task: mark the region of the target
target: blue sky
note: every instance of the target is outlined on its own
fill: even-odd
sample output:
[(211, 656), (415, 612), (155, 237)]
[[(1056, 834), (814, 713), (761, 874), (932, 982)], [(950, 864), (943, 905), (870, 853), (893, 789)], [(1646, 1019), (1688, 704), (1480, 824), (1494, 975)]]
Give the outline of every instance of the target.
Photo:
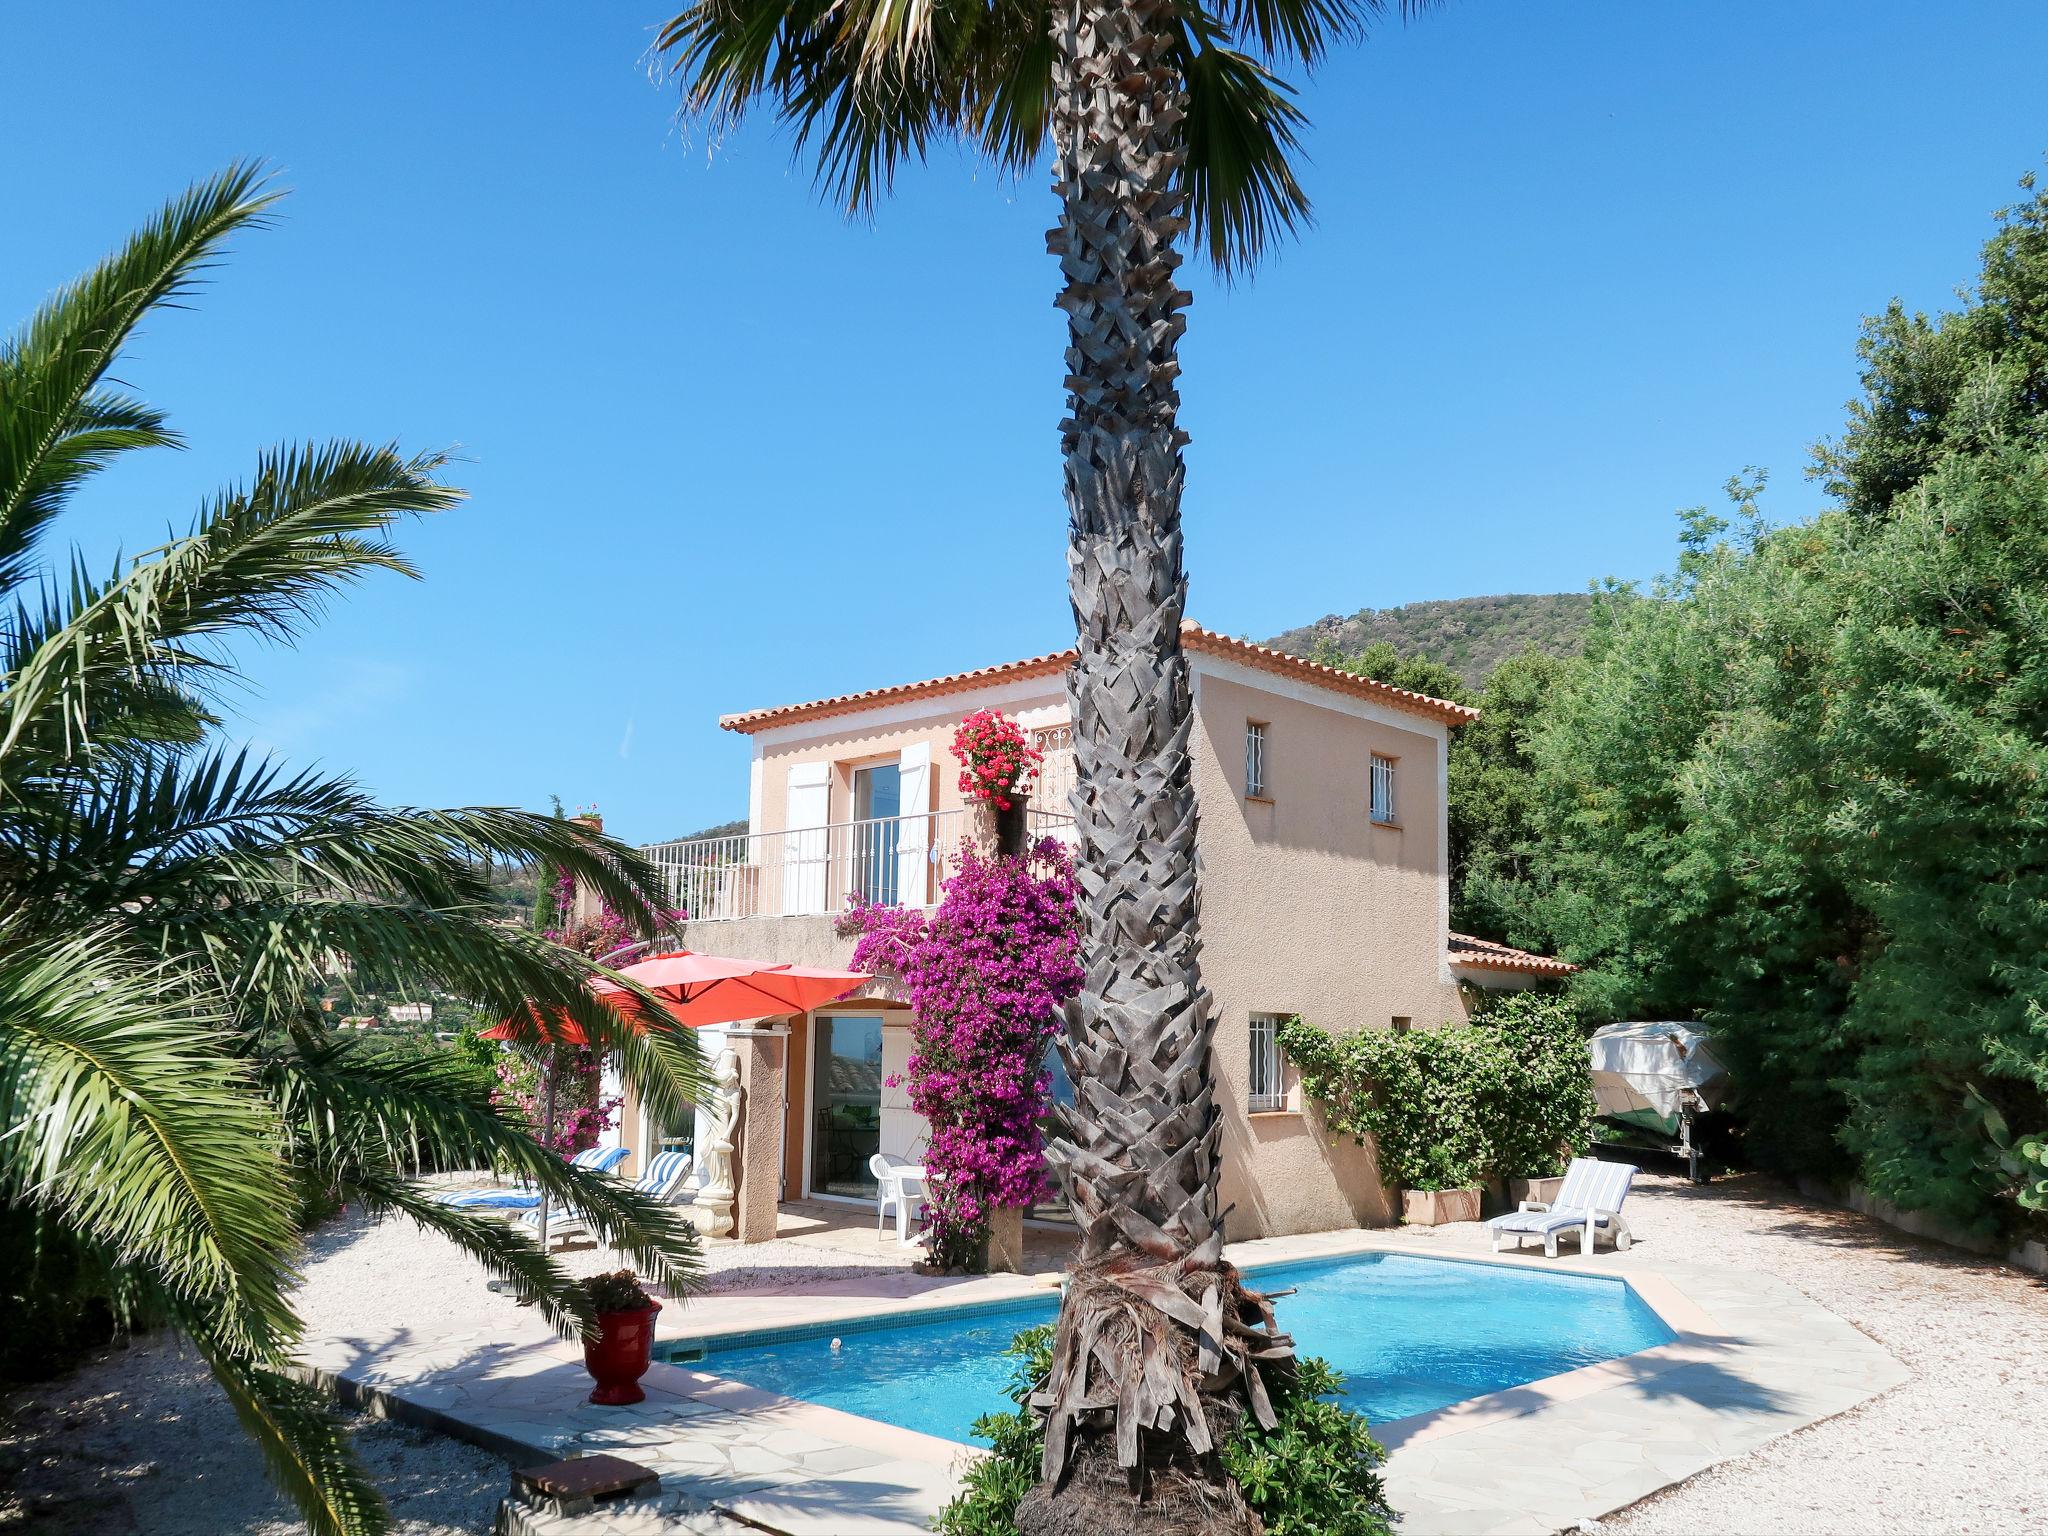
[[(457, 451), (470, 503), (407, 534), (426, 581), (379, 580), (349, 597), (295, 653), (259, 653), (235, 729), (295, 759), (352, 771), (385, 797), (419, 803), (598, 804), (621, 835), (653, 839), (745, 812), (745, 743), (715, 729), (718, 713), (931, 674), (1052, 649), (1068, 637), (1056, 436), (1063, 336), (1042, 236), (1054, 213), (1043, 176), (1011, 181), (946, 150), (866, 226), (821, 205), (767, 123), (715, 147), (683, 129), (642, 57), (662, 4), (114, 4), (0, 7), (0, 314), (11, 325), (184, 183), (241, 155), (272, 160), (292, 193), (277, 229), (247, 238), (194, 311), (157, 320), (123, 370), (192, 440), (105, 477), (70, 530), (94, 554), (151, 543), (275, 440), (347, 434)], [(1652, 575), (1671, 559), (1675, 508), (1707, 501), (1745, 464), (1769, 467), (1779, 518), (1819, 505), (1799, 471), (1854, 389), (1856, 322), (1891, 296), (1934, 308), (1970, 275), (1991, 214), (2048, 147), (2048, 8), (2012, 3), (1642, 5), (1466, 0), (1338, 59), (1303, 93), (1318, 227), (1234, 291), (1196, 273), (1184, 378), (1191, 611), (1211, 626), (1257, 638), (1335, 610)]]

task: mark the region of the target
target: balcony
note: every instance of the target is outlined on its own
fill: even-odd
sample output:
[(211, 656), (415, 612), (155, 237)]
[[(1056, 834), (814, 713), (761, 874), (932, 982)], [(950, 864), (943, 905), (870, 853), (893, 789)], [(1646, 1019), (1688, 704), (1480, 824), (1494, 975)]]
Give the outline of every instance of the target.
[[(652, 844), (640, 849), (663, 873), (671, 902), (695, 922), (837, 913), (855, 896), (875, 903), (927, 908), (939, 900), (944, 879), (957, 868), (960, 846), (975, 836), (978, 824), (969, 810), (955, 809), (916, 815), (837, 823), (819, 827)], [(1027, 812), (1029, 836), (1073, 840), (1071, 816), (1032, 809)]]

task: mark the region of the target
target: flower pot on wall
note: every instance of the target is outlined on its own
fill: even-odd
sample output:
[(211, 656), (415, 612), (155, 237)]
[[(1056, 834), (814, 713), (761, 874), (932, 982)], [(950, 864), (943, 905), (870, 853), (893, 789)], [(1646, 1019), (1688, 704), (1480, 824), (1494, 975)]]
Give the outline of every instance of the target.
[(1481, 1217), (1482, 1189), (1475, 1187), (1438, 1191), (1402, 1190), (1402, 1213), (1404, 1225), (1433, 1226), (1453, 1222), (1477, 1222)]
[(643, 1401), (645, 1395), (637, 1381), (649, 1369), (656, 1317), (662, 1306), (652, 1301), (646, 1308), (598, 1313), (599, 1337), (585, 1342), (585, 1366), (597, 1384), (588, 1401), (603, 1405), (629, 1405)]
[(1562, 1175), (1530, 1178), (1517, 1178), (1508, 1181), (1508, 1198), (1511, 1209), (1525, 1201), (1554, 1202), (1562, 1188), (1564, 1180)]

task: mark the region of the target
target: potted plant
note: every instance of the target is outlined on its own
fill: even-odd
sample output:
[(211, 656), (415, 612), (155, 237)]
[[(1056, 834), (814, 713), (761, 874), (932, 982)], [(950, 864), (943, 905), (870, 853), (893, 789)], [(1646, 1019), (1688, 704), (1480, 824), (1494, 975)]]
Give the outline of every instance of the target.
[(628, 1405), (645, 1400), (637, 1381), (649, 1368), (656, 1316), (662, 1308), (640, 1284), (632, 1270), (622, 1270), (590, 1277), (583, 1285), (595, 1312), (598, 1331), (596, 1338), (585, 1338), (585, 1365), (597, 1384), (588, 1401), (603, 1405)]
[(1025, 806), (1038, 773), (1042, 754), (1031, 746), (1021, 726), (998, 711), (986, 708), (967, 715), (956, 729), (950, 750), (961, 766), (957, 787), (966, 801), (984, 807), (996, 852), (1021, 853), (1027, 833)]

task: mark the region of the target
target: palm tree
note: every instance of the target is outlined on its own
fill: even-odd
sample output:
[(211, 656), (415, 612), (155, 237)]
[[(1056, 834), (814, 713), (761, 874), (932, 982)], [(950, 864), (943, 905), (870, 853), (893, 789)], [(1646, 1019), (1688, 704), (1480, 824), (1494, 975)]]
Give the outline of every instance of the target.
[(1043, 1484), (1019, 1515), (1026, 1531), (1249, 1529), (1250, 1517), (1213, 1453), (1240, 1412), (1271, 1422), (1260, 1366), (1286, 1368), (1292, 1347), (1222, 1259), (1217, 1194), (1219, 1118), (1209, 1071), (1213, 1021), (1200, 977), (1190, 694), (1180, 636), (1185, 591), (1180, 514), (1185, 436), (1178, 426), (1177, 351), (1189, 295), (1177, 285), (1181, 235), (1190, 229), (1222, 273), (1245, 269), (1309, 210), (1290, 163), (1302, 117), (1276, 67), (1309, 67), (1389, 9), (1371, 0), (1077, 0), (1065, 6), (1004, 0), (699, 0), (662, 29), (658, 42), (693, 114), (718, 129), (760, 106), (815, 152), (820, 185), (856, 212), (867, 212), (901, 165), (941, 139), (962, 139), (1021, 175), (1051, 140), (1059, 219), (1047, 242), (1062, 267), (1069, 416), (1061, 425), (1078, 659), (1068, 682), (1074, 721), (1086, 985), (1071, 1007), (1063, 1049), (1080, 1101), (1047, 1151), (1077, 1214), (1081, 1244), (1063, 1304), (1051, 1378), (1038, 1404), (1048, 1416)]
[(248, 485), (214, 494), (184, 534), (100, 577), (74, 555), (61, 575), (38, 564), (38, 548), (78, 487), (127, 452), (178, 444), (162, 412), (107, 382), (122, 345), (149, 311), (186, 296), (232, 235), (263, 223), (275, 200), (253, 167), (236, 167), (171, 202), (116, 254), (52, 298), (0, 351), (0, 1035), (0, 1204), (102, 1273), (121, 1275), (126, 1297), (189, 1335), (314, 1532), (367, 1534), (389, 1526), (380, 1498), (353, 1466), (336, 1420), (291, 1370), (300, 1325), (289, 1300), (307, 1210), (320, 1196), (402, 1214), (456, 1243), (524, 1291), (564, 1330), (590, 1323), (583, 1293), (529, 1240), (503, 1224), (436, 1205), (416, 1180), (422, 1167), (504, 1166), (589, 1213), (599, 1236), (675, 1286), (693, 1279), (695, 1233), (662, 1206), (563, 1165), (456, 1062), (379, 1060), (329, 1033), (312, 997), (338, 965), (461, 996), (501, 1017), (574, 1016), (598, 1047), (619, 1051), (649, 1101), (674, 1110), (696, 1095), (700, 1068), (687, 1040), (634, 1032), (589, 993), (597, 964), (490, 914), (491, 861), (537, 861), (568, 871), (647, 932), (661, 923), (659, 877), (635, 855), (575, 822), (503, 809), (424, 810), (383, 808), (344, 780), (287, 770), (220, 747), (212, 701), (237, 679), (227, 646), (243, 635), (288, 641), (336, 591), (372, 572), (409, 570), (389, 536), (398, 520), (454, 505), (439, 458), (346, 441), (266, 452)]

